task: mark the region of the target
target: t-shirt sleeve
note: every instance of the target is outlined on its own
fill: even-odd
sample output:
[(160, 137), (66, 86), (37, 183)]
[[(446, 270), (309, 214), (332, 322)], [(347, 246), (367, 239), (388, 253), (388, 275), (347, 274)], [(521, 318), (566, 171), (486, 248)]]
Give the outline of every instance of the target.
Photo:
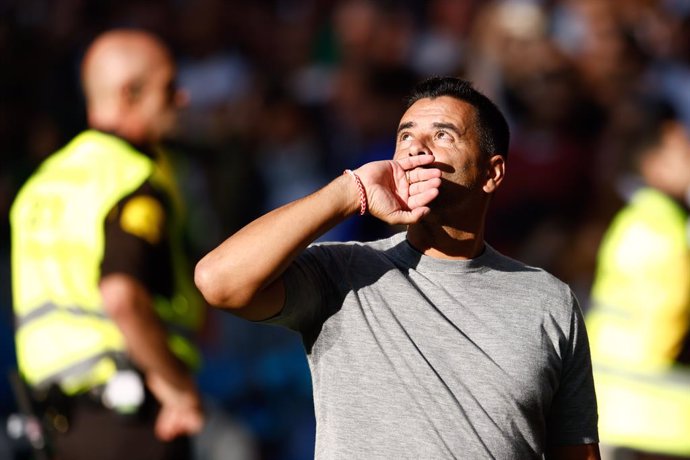
[(116, 273), (127, 274), (140, 281), (151, 293), (168, 294), (172, 287), (171, 263), (167, 227), (168, 212), (162, 196), (146, 184), (139, 189), (121, 200), (112, 209), (105, 220), (104, 229), (105, 238), (104, 253), (101, 265), (101, 277)]
[(313, 344), (321, 331), (321, 327), (326, 320), (341, 307), (344, 296), (342, 288), (345, 270), (350, 250), (344, 246), (326, 245), (322, 246), (312, 245), (296, 258), (283, 275), (285, 287), (285, 303), (281, 312), (277, 315), (261, 322), (287, 327), (301, 334), (306, 349), (309, 354)]
[(598, 443), (598, 418), (596, 397), (594, 387), (590, 350), (582, 313), (575, 296), (570, 292), (572, 307), (570, 316), (569, 335), (562, 352), (562, 366), (559, 386), (553, 400), (547, 423), (547, 445), (573, 445)]

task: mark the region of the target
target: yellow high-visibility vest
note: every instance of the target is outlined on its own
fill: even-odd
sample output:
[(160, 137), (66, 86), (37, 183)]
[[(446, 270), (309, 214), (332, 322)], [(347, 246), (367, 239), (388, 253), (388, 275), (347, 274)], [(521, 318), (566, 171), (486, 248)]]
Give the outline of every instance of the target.
[(603, 240), (599, 251), (597, 271), (592, 289), (592, 307), (585, 317), (590, 342), (599, 412), (599, 430), (601, 443), (672, 455), (690, 455), (690, 369), (674, 362), (690, 329), (690, 247), (688, 243), (688, 214), (682, 206), (657, 190), (645, 188), (638, 191), (627, 206), (617, 214)]
[[(100, 267), (104, 251), (104, 224), (107, 214), (120, 200), (136, 190), (148, 179), (161, 186), (174, 196), (174, 183), (165, 167), (137, 151), (124, 141), (114, 136), (96, 131), (85, 131), (45, 161), (19, 192), (10, 212), (12, 247), (12, 287), (16, 332), (15, 336), (18, 366), (23, 377), (33, 388), (41, 388), (57, 382), (67, 394), (74, 394), (104, 383), (116, 372), (118, 361), (124, 357), (125, 341), (118, 328), (105, 314), (99, 289)], [(182, 254), (177, 246), (172, 253), (177, 292), (171, 299), (155, 298), (155, 309), (168, 328), (170, 349), (191, 367), (199, 365), (199, 352), (188, 338), (200, 325), (202, 313), (198, 295), (192, 290), (189, 276), (185, 285), (182, 270)]]

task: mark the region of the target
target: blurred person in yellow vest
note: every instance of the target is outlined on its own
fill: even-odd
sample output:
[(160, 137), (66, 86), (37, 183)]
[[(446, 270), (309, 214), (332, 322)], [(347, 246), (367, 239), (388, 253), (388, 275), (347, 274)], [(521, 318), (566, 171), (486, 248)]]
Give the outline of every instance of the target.
[(639, 99), (620, 108), (616, 133), (618, 149), (629, 173), (623, 187), (626, 204), (615, 216), (602, 241), (592, 293), (592, 307), (586, 318), (592, 352), (596, 390), (599, 403), (599, 426), (603, 458), (622, 459), (645, 459), (690, 458), (690, 350), (688, 333), (690, 329), (690, 230), (688, 217), (690, 184), (690, 141), (687, 130), (676, 118), (669, 106), (661, 101)]
[(97, 37), (87, 50), (82, 63), (82, 81), (86, 102), (89, 128), (48, 158), (20, 190), (11, 210), (12, 242), (12, 281), (18, 367), (36, 408), (46, 425), (50, 448), (58, 459), (153, 459), (188, 458), (191, 454), (191, 435), (200, 432), (205, 418), (192, 372), (199, 363), (199, 353), (192, 339), (202, 320), (202, 311), (180, 248), (179, 196), (160, 144), (174, 127), (176, 113), (185, 96), (175, 86), (175, 67), (170, 52), (160, 39), (142, 30), (111, 30)]

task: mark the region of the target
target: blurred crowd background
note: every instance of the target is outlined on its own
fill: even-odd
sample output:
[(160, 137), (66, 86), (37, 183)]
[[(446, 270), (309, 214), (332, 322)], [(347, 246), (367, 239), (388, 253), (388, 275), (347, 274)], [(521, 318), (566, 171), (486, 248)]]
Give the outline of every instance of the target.
[[(188, 204), (188, 248), (195, 261), (234, 231), (263, 212), (311, 192), (348, 168), (372, 160), (392, 157), (395, 131), (410, 86), (425, 76), (448, 74), (465, 77), (499, 104), (509, 118), (512, 134), (507, 178), (497, 196), (489, 222), (489, 242), (504, 253), (549, 270), (572, 286), (586, 311), (597, 249), (603, 232), (624, 200), (626, 183), (620, 169), (621, 135), (630, 116), (626, 102), (642, 94), (667, 97), (690, 128), (690, 3), (686, 0), (409, 0), (399, 1), (349, 0), (1, 0), (0, 7), (0, 362), (4, 375), (14, 367), (10, 289), (8, 211), (16, 190), (45, 157), (85, 127), (85, 114), (79, 84), (79, 66), (84, 48), (96, 34), (111, 27), (141, 27), (159, 34), (172, 46), (179, 68), (179, 86), (190, 94), (176, 134), (169, 145)], [(255, 442), (258, 458), (287, 460), (312, 458), (314, 421), (309, 374), (299, 338), (278, 328), (256, 326), (212, 310), (202, 338), (206, 364), (198, 379), (203, 393), (220, 409), (222, 416), (243, 427)], [(325, 240), (375, 239), (397, 231), (366, 217), (351, 219), (324, 236)], [(17, 408), (5, 375), (0, 380), (0, 422)]]

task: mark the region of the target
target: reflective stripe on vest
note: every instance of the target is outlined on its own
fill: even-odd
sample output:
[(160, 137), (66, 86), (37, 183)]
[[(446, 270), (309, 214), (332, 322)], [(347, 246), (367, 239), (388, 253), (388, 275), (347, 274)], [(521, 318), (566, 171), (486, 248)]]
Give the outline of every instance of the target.
[(594, 364), (594, 378), (598, 403), (599, 423), (599, 435), (602, 443), (670, 455), (690, 456), (690, 368), (680, 367), (657, 372), (632, 372)]

